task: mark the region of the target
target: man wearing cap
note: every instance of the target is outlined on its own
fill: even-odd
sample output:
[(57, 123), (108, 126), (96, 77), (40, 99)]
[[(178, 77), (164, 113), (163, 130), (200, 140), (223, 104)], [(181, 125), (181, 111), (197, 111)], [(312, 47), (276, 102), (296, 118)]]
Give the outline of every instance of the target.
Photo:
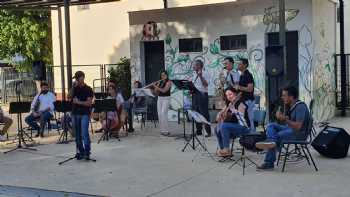
[(76, 145), (78, 151), (76, 157), (78, 160), (83, 159), (90, 160), (90, 155), (91, 145), (89, 134), (89, 122), (92, 103), (93, 97), (93, 93), (92, 88), (87, 85), (84, 81), (86, 75), (81, 71), (77, 71), (72, 79), (75, 79), (74, 85), (69, 95), (72, 100), (72, 126), (75, 133)]
[[(49, 90), (48, 84), (45, 82), (41, 82), (40, 86), (41, 90), (41, 92), (35, 96), (31, 104), (31, 111), (30, 115), (25, 118), (25, 122), (33, 129), (38, 131), (36, 137), (43, 137), (44, 127), (45, 129), (45, 124), (53, 117), (54, 109), (54, 103), (56, 99), (55, 95), (51, 92)], [(37, 123), (38, 120), (40, 124), (40, 127)]]

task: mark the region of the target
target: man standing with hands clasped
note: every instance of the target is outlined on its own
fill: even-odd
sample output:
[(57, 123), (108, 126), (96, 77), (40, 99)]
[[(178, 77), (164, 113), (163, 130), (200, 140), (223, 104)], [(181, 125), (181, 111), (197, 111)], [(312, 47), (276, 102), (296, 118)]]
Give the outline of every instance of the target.
[(74, 82), (74, 86), (70, 93), (70, 97), (72, 100), (72, 126), (76, 136), (76, 146), (78, 151), (76, 157), (79, 160), (83, 159), (90, 160), (90, 156), (91, 144), (89, 134), (89, 123), (91, 108), (92, 107), (93, 93), (92, 89), (84, 82), (85, 76), (84, 72), (78, 70), (73, 78), (77, 80)]
[[(209, 103), (208, 90), (209, 82), (209, 78), (210, 80), (208, 73), (203, 70), (204, 64), (201, 60), (196, 60), (194, 64), (194, 75), (192, 79), (192, 81), (194, 85), (198, 91), (195, 92), (193, 96), (193, 110), (197, 111), (198, 112), (202, 115), (210, 122), (209, 111), (208, 107)], [(202, 125), (203, 124), (200, 123), (196, 124), (197, 135), (202, 135)], [(205, 125), (206, 134), (206, 138), (211, 136), (211, 129), (210, 125)]]

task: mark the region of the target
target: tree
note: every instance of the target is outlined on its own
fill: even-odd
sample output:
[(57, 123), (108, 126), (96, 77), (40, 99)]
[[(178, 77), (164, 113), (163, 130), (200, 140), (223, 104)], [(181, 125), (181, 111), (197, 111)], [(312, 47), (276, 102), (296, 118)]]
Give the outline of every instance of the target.
[(120, 61), (115, 65), (117, 66), (113, 67), (108, 70), (110, 76), (108, 78), (116, 84), (117, 84), (117, 87), (120, 88), (125, 98), (129, 98), (131, 94), (131, 80), (130, 63), (130, 59), (125, 57), (124, 57), (120, 59)]
[(0, 60), (3, 60), (9, 63), (19, 70), (30, 70), (34, 61), (44, 61), (47, 65), (52, 65), (52, 48), (51, 25), (51, 16), (49, 11), (35, 11), (5, 10), (0, 10)]

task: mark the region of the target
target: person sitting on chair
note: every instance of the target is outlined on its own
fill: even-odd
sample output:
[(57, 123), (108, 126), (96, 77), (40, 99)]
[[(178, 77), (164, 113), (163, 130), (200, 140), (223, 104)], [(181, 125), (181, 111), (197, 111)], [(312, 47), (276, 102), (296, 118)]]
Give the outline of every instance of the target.
[[(277, 120), (282, 123), (270, 123), (267, 127), (267, 140), (263, 142), (256, 143), (256, 147), (264, 150), (268, 150), (265, 156), (265, 160), (263, 164), (257, 167), (258, 169), (265, 170), (274, 168), (274, 163), (276, 160), (276, 149), (279, 145), (282, 140), (291, 140), (303, 138), (305, 137), (307, 130), (307, 126), (310, 116), (308, 108), (304, 102), (298, 100), (298, 90), (294, 87), (291, 86), (283, 89), (282, 94), (282, 99), (286, 109), (287, 108), (290, 110), (285, 110), (286, 114), (283, 114), (279, 109), (276, 113)], [(280, 149), (281, 147), (277, 148)]]
[(228, 157), (233, 155), (230, 149), (230, 140), (239, 136), (245, 134), (249, 133), (249, 124), (250, 122), (248, 117), (247, 106), (244, 102), (237, 90), (232, 87), (230, 87), (225, 90), (225, 98), (227, 105), (227, 107), (220, 111), (217, 116), (218, 125), (215, 132), (217, 137), (220, 150), (217, 151), (217, 155), (223, 157)]
[(4, 113), (0, 105), (0, 123), (3, 123), (4, 125), (2, 129), (1, 131), (0, 129), (0, 141), (5, 141), (6, 139), (5, 135), (8, 131), (8, 130), (11, 126), (13, 122), (13, 120), (9, 117), (4, 115)]
[[(56, 99), (55, 95), (51, 92), (49, 90), (48, 84), (45, 82), (41, 82), (40, 86), (41, 88), (41, 92), (35, 96), (31, 104), (31, 114), (25, 118), (25, 122), (33, 129), (38, 131), (36, 137), (43, 136), (45, 125), (53, 116), (54, 110), (54, 103)], [(39, 119), (40, 126), (36, 123)]]
[(116, 111), (107, 112), (107, 117), (102, 117), (105, 116), (104, 113), (101, 113), (102, 116), (101, 117), (102, 130), (106, 130), (109, 129), (110, 131), (114, 131), (118, 132), (119, 130), (122, 126), (124, 122), (125, 117), (126, 118), (124, 114), (122, 117), (122, 106), (120, 103), (121, 99), (120, 97), (118, 98), (117, 88), (113, 85), (111, 83), (108, 87), (108, 91), (109, 97), (108, 95), (107, 99), (116, 99)]

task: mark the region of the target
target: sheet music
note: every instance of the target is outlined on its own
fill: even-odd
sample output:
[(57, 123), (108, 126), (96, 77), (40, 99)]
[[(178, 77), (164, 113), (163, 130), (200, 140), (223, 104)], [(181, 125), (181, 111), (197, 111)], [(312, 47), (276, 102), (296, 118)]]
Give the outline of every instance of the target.
[(155, 97), (155, 96), (151, 91), (150, 89), (138, 88), (140, 89), (134, 89), (135, 93), (137, 97), (142, 97), (146, 96)]
[(209, 125), (211, 125), (211, 123), (206, 120), (206, 118), (204, 116), (197, 112), (196, 111), (188, 110), (188, 114), (195, 120), (195, 122), (199, 123), (203, 123)]

